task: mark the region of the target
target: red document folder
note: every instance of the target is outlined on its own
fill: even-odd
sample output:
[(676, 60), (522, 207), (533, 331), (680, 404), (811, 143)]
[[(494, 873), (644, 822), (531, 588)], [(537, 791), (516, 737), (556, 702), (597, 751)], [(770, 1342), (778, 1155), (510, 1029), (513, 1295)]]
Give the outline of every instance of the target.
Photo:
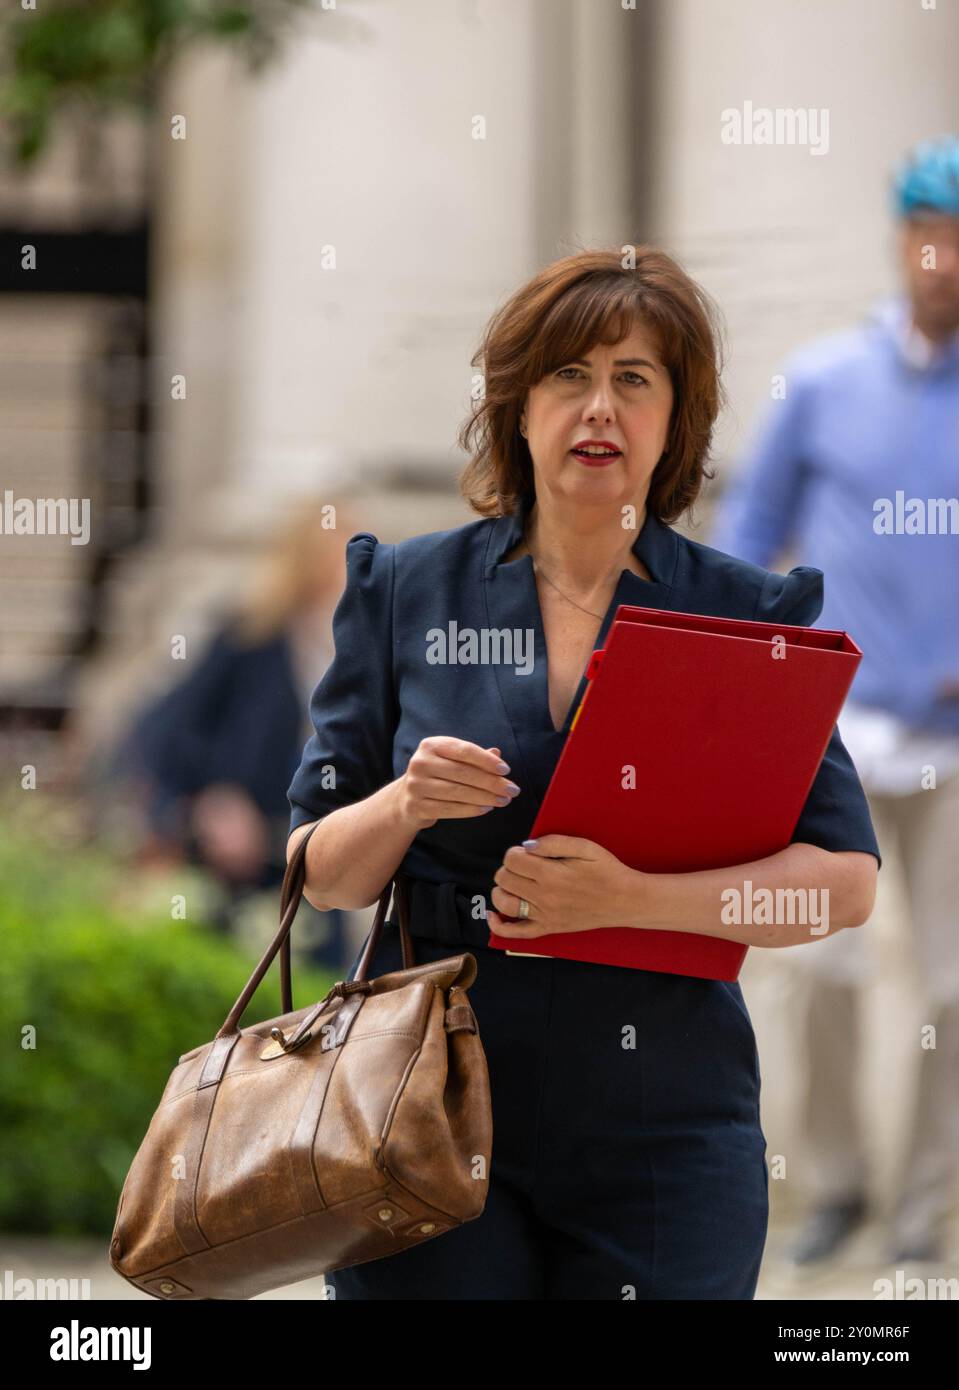
[[(593, 653), (586, 671), (589, 682), (531, 832), (531, 838), (555, 832), (594, 840), (633, 868), (653, 873), (674, 873), (725, 867), (766, 857), (788, 846), (863, 653), (845, 632), (620, 605), (604, 648)], [(555, 933), (524, 941), (492, 934), (487, 945), (519, 954), (546, 955), (712, 979), (736, 980), (748, 947), (728, 939), (673, 931), (618, 926), (579, 932)], [(745, 891), (743, 883), (731, 878), (730, 887)]]

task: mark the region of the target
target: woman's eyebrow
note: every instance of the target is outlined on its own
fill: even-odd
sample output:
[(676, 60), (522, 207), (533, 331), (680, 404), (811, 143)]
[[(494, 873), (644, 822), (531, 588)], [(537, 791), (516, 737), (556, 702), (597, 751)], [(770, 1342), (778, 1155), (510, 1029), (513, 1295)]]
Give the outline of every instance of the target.
[[(655, 371), (659, 368), (654, 363), (646, 359), (638, 358), (632, 359), (616, 359), (612, 365), (619, 367), (626, 366), (645, 366)], [(573, 359), (571, 365), (579, 365), (589, 367), (591, 364), (587, 359)]]

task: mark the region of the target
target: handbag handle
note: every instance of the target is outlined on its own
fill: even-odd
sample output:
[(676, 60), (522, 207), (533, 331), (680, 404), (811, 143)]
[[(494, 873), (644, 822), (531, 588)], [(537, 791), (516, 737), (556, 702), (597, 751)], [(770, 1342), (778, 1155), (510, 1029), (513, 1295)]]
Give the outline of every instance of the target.
[(410, 934), (409, 887), (404, 876), (397, 874), (381, 895), (374, 921), (369, 933), (353, 979), (358, 982), (367, 980), (367, 972), (380, 940), (384, 923), (386, 919), (389, 896), (392, 887), (398, 916), (401, 940), (403, 969), (408, 969), (416, 963)]
[[(292, 925), (302, 898), (306, 875), (306, 850), (308, 841), (321, 822), (316, 821), (299, 841), (285, 869), (280, 898), (280, 919), (277, 931), (216, 1035), (217, 1039), (238, 1032), (240, 1019), (275, 957), (281, 951), (281, 1013), (293, 1012), (292, 982), (289, 939)], [(376, 915), (357, 969), (356, 980), (365, 980), (369, 962), (380, 938), (392, 894), (397, 902), (404, 970), (415, 962), (409, 927), (409, 901), (408, 886), (402, 876), (397, 873), (385, 886), (379, 899)]]

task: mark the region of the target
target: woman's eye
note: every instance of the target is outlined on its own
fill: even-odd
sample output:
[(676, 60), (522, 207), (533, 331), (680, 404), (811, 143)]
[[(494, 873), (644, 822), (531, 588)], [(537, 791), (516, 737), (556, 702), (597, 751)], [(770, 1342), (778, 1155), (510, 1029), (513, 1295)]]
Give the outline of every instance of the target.
[[(624, 377), (634, 378), (626, 383), (629, 385), (642, 384), (648, 384), (647, 379), (635, 372), (630, 371), (623, 374)], [(576, 375), (582, 375), (580, 369), (573, 367), (558, 370), (556, 376), (568, 381), (574, 378), (565, 374), (572, 373)]]

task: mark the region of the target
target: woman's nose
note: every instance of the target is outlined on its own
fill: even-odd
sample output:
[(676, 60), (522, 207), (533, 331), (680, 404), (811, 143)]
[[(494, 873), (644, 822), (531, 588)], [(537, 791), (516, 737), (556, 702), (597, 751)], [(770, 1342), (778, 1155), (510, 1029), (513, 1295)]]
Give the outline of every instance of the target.
[(588, 401), (585, 413), (587, 418), (591, 419), (600, 416), (607, 419), (611, 416), (613, 410), (611, 397), (605, 389), (601, 390), (597, 388)]

